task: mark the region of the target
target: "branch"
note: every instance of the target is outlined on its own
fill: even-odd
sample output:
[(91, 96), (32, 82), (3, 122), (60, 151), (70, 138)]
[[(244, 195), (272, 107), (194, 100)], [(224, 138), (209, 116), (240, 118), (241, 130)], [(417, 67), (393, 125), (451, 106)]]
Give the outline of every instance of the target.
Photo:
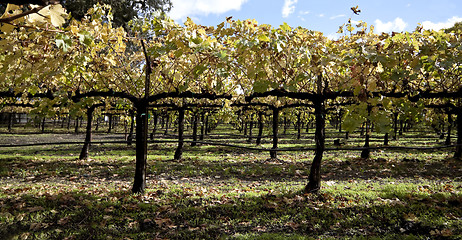
[(214, 93), (194, 93), (190, 91), (186, 91), (184, 92), (168, 92), (160, 93), (153, 95), (149, 97), (148, 102), (154, 102), (161, 99), (170, 98), (183, 98), (204, 99), (208, 99), (212, 100), (219, 99), (226, 99), (231, 100), (232, 96), (228, 94), (224, 94), (218, 95)]
[(353, 97), (354, 93), (350, 91), (327, 92), (326, 92), (319, 94), (311, 92), (290, 92), (282, 88), (277, 88), (279, 89), (274, 89), (270, 91), (259, 93), (254, 93), (249, 96), (246, 97), (246, 101), (250, 101), (255, 98), (260, 97), (274, 96), (279, 97), (287, 97), (295, 99), (314, 101), (322, 101), (328, 99), (335, 99), (338, 97)]
[(125, 92), (117, 92), (110, 90), (108, 91), (91, 91), (84, 93), (76, 92), (75, 96), (73, 96), (70, 98), (74, 101), (78, 101), (83, 98), (88, 97), (113, 97), (125, 99), (132, 101), (130, 102), (135, 102), (139, 99), (134, 96)]
[[(149, 96), (148, 102), (154, 102), (161, 99), (170, 98), (183, 98), (206, 99), (212, 99), (210, 100), (219, 99), (231, 99), (232, 97), (231, 95), (227, 94), (218, 95), (213, 93), (195, 93), (188, 91), (184, 92), (166, 92), (153, 95)], [(134, 103), (141, 100), (133, 95), (125, 92), (117, 92), (111, 90), (107, 91), (92, 91), (84, 93), (77, 92), (75, 96), (71, 97), (72, 100), (77, 101), (82, 98), (89, 97), (114, 97), (119, 98), (126, 99)]]
[[(28, 98), (43, 98), (54, 99), (53, 93), (50, 91), (48, 91), (44, 93), (40, 93), (32, 94), (28, 93), (27, 95), (24, 95)], [(16, 93), (12, 91), (4, 91), (0, 92), (0, 98), (4, 98), (8, 97), (19, 98), (24, 96), (23, 93)]]
[(10, 23), (10, 22), (20, 18), (31, 14), (38, 13), (39, 11), (45, 7), (46, 6), (40, 6), (27, 11), (21, 13), (10, 17), (0, 19), (0, 23)]

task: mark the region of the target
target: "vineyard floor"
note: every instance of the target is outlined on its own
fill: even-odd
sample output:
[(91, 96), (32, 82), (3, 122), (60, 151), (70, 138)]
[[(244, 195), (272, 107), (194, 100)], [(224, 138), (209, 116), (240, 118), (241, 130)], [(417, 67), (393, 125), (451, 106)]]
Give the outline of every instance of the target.
[[(306, 184), (313, 155), (313, 151), (294, 151), (280, 152), (278, 160), (268, 159), (268, 152), (213, 145), (185, 146), (183, 160), (172, 160), (176, 146), (175, 142), (149, 143), (147, 192), (142, 195), (134, 195), (130, 192), (135, 166), (134, 145), (107, 142), (123, 140), (124, 134), (96, 133), (93, 140), (107, 143), (92, 144), (89, 160), (78, 160), (81, 144), (66, 144), (56, 145), (50, 143), (83, 141), (83, 134), (57, 133), (33, 133), (16, 129), (14, 135), (0, 130), (0, 145), (47, 143), (43, 145), (0, 147), (0, 238), (7, 239), (265, 239), (462, 239), (462, 162), (452, 158), (453, 148), (426, 151), (385, 149), (372, 151), (371, 159), (361, 159), (358, 151), (325, 151), (322, 172), (322, 188), (318, 194), (305, 194), (301, 191)], [(438, 146), (440, 140), (422, 133), (411, 132), (394, 141), (389, 141), (391, 146)], [(242, 146), (252, 146), (236, 131), (218, 129), (205, 137), (204, 141), (230, 143)], [(306, 134), (298, 141), (292, 130), (282, 137), (280, 147), (310, 147), (314, 144), (313, 135)], [(353, 134), (346, 145), (353, 147), (362, 147), (362, 141), (358, 134)], [(344, 136), (329, 129), (327, 147), (331, 147), (333, 139)], [(157, 134), (155, 139), (175, 140), (173, 131), (169, 136)], [(371, 146), (381, 145), (380, 136), (373, 136)], [(267, 137), (261, 146), (269, 149), (271, 140)]]

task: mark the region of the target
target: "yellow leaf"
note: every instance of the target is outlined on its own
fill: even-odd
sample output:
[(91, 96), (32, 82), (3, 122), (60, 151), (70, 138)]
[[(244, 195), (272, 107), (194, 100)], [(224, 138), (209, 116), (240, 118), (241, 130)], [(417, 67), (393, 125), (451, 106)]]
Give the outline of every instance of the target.
[(8, 4), (3, 15), (0, 17), (1, 19), (13, 16), (18, 14), (22, 12), (20, 9), (21, 8), (17, 5), (12, 4)]
[(0, 31), (4, 33), (8, 33), (12, 31), (14, 28), (14, 26), (8, 23), (1, 23), (0, 26)]
[[(0, 18), (1, 19), (10, 17), (21, 13), (23, 11), (21, 11), (19, 6), (12, 4), (8, 4), (3, 15)], [(6, 33), (11, 32), (14, 28), (14, 26), (12, 24), (8, 23), (1, 23), (0, 26), (0, 31), (4, 33)], [(24, 17), (21, 18), (15, 19), (15, 20), (11, 22), (15, 22), (19, 20), (24, 19)]]
[(258, 38), (260, 41), (269, 42), (270, 40), (270, 38), (264, 34), (262, 34), (258, 36)]
[(51, 18), (51, 22), (53, 26), (58, 27), (64, 24), (65, 22), (65, 20), (63, 16), (65, 16), (67, 15), (66, 11), (60, 4), (56, 4), (49, 7), (50, 16)]
[(445, 237), (449, 237), (453, 235), (453, 233), (451, 229), (445, 229), (441, 230), (441, 235)]
[(71, 28), (71, 32), (74, 34), (76, 34), (80, 31), (78, 27), (73, 25), (69, 28)]
[(55, 5), (50, 5), (42, 9), (37, 13), (39, 14), (31, 14), (27, 16), (28, 22), (35, 24), (44, 23), (49, 21), (52, 25), (56, 27), (60, 27), (63, 23), (64, 25), (65, 20), (63, 16), (67, 16), (66, 10), (59, 4)]

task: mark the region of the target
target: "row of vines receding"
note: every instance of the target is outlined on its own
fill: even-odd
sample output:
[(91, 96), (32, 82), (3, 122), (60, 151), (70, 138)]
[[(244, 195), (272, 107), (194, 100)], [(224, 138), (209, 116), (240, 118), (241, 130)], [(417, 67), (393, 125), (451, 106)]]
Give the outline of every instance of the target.
[(264, 124), (272, 126), (272, 145), (269, 156), (276, 160), (281, 149), (277, 146), (281, 115), (294, 121), (299, 136), (302, 123), (311, 122), (315, 129), (315, 154), (306, 191), (317, 191), (320, 187), (322, 154), (326, 150), (325, 141), (326, 120), (347, 132), (353, 132), (361, 127), (365, 128), (365, 139), (361, 157), (370, 158), (370, 134), (372, 130), (380, 134), (395, 136), (399, 123), (426, 123), (436, 129), (440, 121), (449, 121), (451, 126), (457, 126), (457, 138), (455, 146), (455, 158), (462, 158), (462, 54), (462, 28), (456, 24), (453, 28), (439, 31), (427, 30), (418, 27), (413, 32), (391, 33), (376, 33), (364, 22), (342, 26), (339, 32), (345, 34), (337, 39), (331, 39), (318, 32), (299, 27), (294, 28), (286, 24), (276, 27), (249, 20), (234, 20), (230, 18), (217, 26), (201, 26), (188, 19), (183, 25), (179, 25), (162, 13), (151, 19), (139, 19), (132, 21), (130, 31), (112, 27), (111, 8), (97, 5), (80, 21), (69, 19), (64, 9), (58, 5), (43, 7), (26, 15), (20, 13), (25, 9), (9, 4), (1, 22), (0, 47), (2, 51), (0, 55), (0, 105), (3, 112), (28, 112), (48, 119), (63, 114), (86, 118), (87, 134), (80, 158), (87, 158), (91, 140), (93, 113), (116, 112), (135, 122), (136, 148), (136, 170), (133, 192), (143, 192), (146, 186), (146, 160), (150, 122), (151, 116), (168, 110), (177, 112), (178, 132), (178, 147), (174, 157), (181, 160), (184, 141), (184, 121), (191, 116), (192, 122), (213, 114), (217, 122), (231, 122), (240, 130), (250, 120), (260, 122), (255, 124), (260, 136)]

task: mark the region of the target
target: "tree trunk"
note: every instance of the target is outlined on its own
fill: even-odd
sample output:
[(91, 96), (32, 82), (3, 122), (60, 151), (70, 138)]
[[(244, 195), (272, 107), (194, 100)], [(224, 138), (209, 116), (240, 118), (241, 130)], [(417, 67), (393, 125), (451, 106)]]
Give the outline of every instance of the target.
[(67, 120), (68, 120), (67, 123), (67, 130), (70, 130), (70, 127), (71, 123), (70, 125), (71, 120), (71, 116), (69, 114)]
[(459, 107), (456, 111), (457, 117), (456, 121), (457, 127), (457, 139), (456, 144), (457, 144), (455, 153), (454, 158), (459, 159), (461, 159), (462, 157), (462, 108)]
[(147, 129), (148, 124), (147, 123), (148, 119), (147, 112), (147, 108), (148, 104), (143, 100), (138, 101), (135, 106), (136, 110), (136, 161), (134, 183), (132, 189), (132, 193), (144, 193), (146, 186), (146, 180), (147, 158)]
[(127, 122), (129, 121), (125, 119), (124, 122), (124, 127), (123, 125), (124, 133), (124, 138), (127, 142), (128, 138), (128, 132), (127, 128), (128, 124)]
[(87, 121), (86, 132), (85, 141), (80, 154), (79, 159), (81, 160), (88, 159), (88, 157), (90, 146), (92, 139), (92, 127), (93, 113), (96, 107), (96, 105), (93, 105), (87, 109)]
[(205, 131), (205, 122), (204, 124), (205, 118), (205, 113), (204, 110), (201, 114), (201, 131), (199, 139), (202, 140), (204, 139)]
[(61, 117), (61, 128), (65, 128), (64, 127), (65, 118), (63, 117)]
[(13, 121), (13, 113), (8, 113), (8, 131), (10, 132), (12, 131)]
[(401, 120), (399, 122), (399, 136), (402, 136), (403, 134), (404, 122), (405, 121)]
[(270, 158), (275, 159), (277, 159), (277, 151), (273, 151), (277, 149), (278, 142), (278, 138), (279, 118), (279, 110), (278, 108), (274, 108), (273, 111), (273, 127), (272, 125), (273, 131), (273, 142), (272, 149), (274, 149), (270, 151)]
[(394, 119), (393, 118), (394, 131), (393, 140), (396, 140), (397, 139), (398, 127), (398, 113), (394, 113), (393, 115)]
[(250, 117), (249, 126), (249, 133), (247, 141), (249, 143), (251, 143), (252, 139), (253, 122), (253, 113)]
[(258, 146), (261, 145), (261, 141), (263, 132), (263, 126), (264, 128), (263, 121), (263, 112), (259, 112), (258, 115), (258, 123), (259, 127), (258, 134), (256, 141), (256, 145)]
[(452, 116), (450, 112), (448, 112), (448, 123), (447, 136), (445, 141), (445, 145), (451, 145), (451, 134), (453, 119), (452, 121)]
[(45, 125), (46, 117), (44, 117), (42, 118), (41, 127), (41, 132), (44, 133), (45, 131)]
[(210, 131), (209, 126), (209, 115), (206, 115), (205, 120), (205, 135), (208, 135)]
[(196, 141), (197, 141), (198, 119), (198, 114), (199, 113), (195, 112), (193, 114), (193, 122), (192, 137), (193, 143), (192, 141), (191, 146), (195, 146), (197, 145)]
[(154, 140), (154, 136), (156, 132), (157, 128), (158, 120), (158, 116), (157, 112), (153, 112), (153, 129), (150, 135), (151, 142), (152, 141)]
[(184, 143), (184, 139), (183, 135), (184, 131), (184, 118), (185, 112), (184, 108), (180, 108), (178, 111), (178, 145), (174, 155), (174, 159), (177, 160), (178, 160), (182, 159), (183, 147)]
[(369, 126), (370, 124), (368, 119), (365, 124), (365, 141), (364, 148), (366, 148), (367, 149), (363, 149), (361, 153), (361, 158), (365, 159), (369, 159), (370, 157), (370, 149), (368, 149), (370, 145), (370, 128)]
[(370, 149), (368, 149), (370, 145), (369, 146), (370, 139), (370, 135), (367, 133), (366, 132), (365, 141), (364, 148), (367, 148), (361, 151), (361, 158), (366, 159), (370, 158)]
[(147, 149), (148, 145), (147, 143), (148, 129), (148, 111), (150, 88), (150, 74), (152, 73), (150, 59), (147, 55), (145, 46), (143, 41), (141, 41), (146, 60), (145, 89), (144, 98), (135, 101), (136, 115), (136, 161), (134, 181), (132, 189), (132, 193), (144, 193), (146, 186), (147, 153)]
[(300, 111), (297, 115), (297, 139), (300, 140), (301, 138), (301, 113)]
[(389, 145), (389, 133), (385, 133), (384, 140), (384, 145), (387, 146)]
[(363, 149), (361, 153), (361, 158), (365, 159), (369, 159), (370, 157), (370, 151), (369, 147), (370, 145), (370, 141), (371, 123), (369, 119), (370, 113), (371, 115), (372, 108), (369, 104), (367, 107), (368, 114), (368, 118), (365, 123), (365, 141), (364, 148), (366, 148), (367, 149)]
[(74, 132), (75, 134), (79, 134), (79, 117), (76, 117), (74, 124), (75, 122), (75, 126), (73, 127), (75, 127)]
[(95, 131), (98, 131), (99, 129), (100, 118), (98, 117), (94, 120), (96, 120), (95, 124), (96, 126), (95, 127)]
[(309, 119), (308, 122), (306, 124), (306, 133), (309, 133), (309, 130), (311, 123)]
[(309, 176), (309, 182), (305, 187), (304, 191), (308, 193), (313, 192), (318, 192), (321, 186), (321, 162), (323, 157), (323, 153), (325, 148), (325, 134), (324, 136), (325, 121), (324, 104), (322, 100), (318, 100), (314, 102), (315, 108), (315, 141), (316, 145), (315, 156), (312, 163)]
[(112, 129), (112, 125), (114, 125), (112, 123), (113, 119), (112, 115), (108, 115), (108, 121), (109, 119), (108, 124), (108, 129), (107, 133), (111, 133)]
[(167, 135), (168, 133), (170, 119), (170, 115), (167, 110), (167, 115), (165, 121), (165, 130), (164, 135)]
[(127, 140), (127, 144), (128, 146), (132, 145), (133, 139), (134, 125), (135, 119), (134, 112), (132, 111), (130, 111), (130, 118), (131, 116), (130, 121), (131, 121), (130, 125), (130, 128), (128, 136), (126, 140)]

